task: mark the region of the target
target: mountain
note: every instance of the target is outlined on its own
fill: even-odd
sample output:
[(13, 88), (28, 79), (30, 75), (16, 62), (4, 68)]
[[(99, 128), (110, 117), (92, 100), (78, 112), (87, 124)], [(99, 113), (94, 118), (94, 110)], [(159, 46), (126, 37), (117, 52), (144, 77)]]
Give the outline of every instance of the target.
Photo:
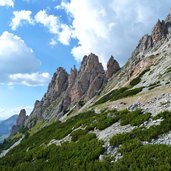
[[(40, 101), (36, 101), (35, 106), (30, 116), (22, 121), (22, 127), (29, 128), (22, 132), (12, 135), (5, 143), (0, 146), (0, 150), (7, 150), (11, 145), (10, 152), (0, 160), (0, 170), (48, 170), (52, 171), (61, 170), (101, 170), (132, 171), (136, 170), (153, 171), (167, 171), (171, 170), (171, 70), (171, 14), (169, 14), (166, 19), (162, 21), (158, 20), (152, 31), (151, 35), (144, 35), (139, 42), (125, 66), (120, 68), (118, 62), (112, 57), (110, 58), (105, 71), (97, 56), (93, 53), (84, 57), (79, 70), (74, 67), (69, 74), (62, 68), (58, 68), (53, 76), (46, 93)], [(14, 143), (19, 145), (17, 147), (11, 146)]]
[(105, 72), (102, 65), (99, 61), (98, 57), (94, 54), (90, 54), (89, 56), (84, 56), (79, 72), (74, 66), (71, 70), (69, 75), (62, 67), (58, 68), (54, 74), (50, 83), (47, 91), (43, 97), (40, 101), (36, 101), (33, 111), (30, 116), (26, 122), (26, 127), (31, 128), (39, 122), (39, 121), (44, 120), (47, 122), (54, 118), (59, 119), (68, 113), (72, 110), (80, 108), (84, 104), (91, 99), (100, 92), (100, 91), (104, 86), (109, 78), (119, 70), (121, 69), (117, 61), (112, 57), (109, 60), (106, 73)]
[(10, 132), (12, 127), (16, 122), (18, 115), (14, 115), (9, 118), (5, 120), (1, 121), (0, 122), (0, 143), (2, 143), (5, 137), (9, 136)]

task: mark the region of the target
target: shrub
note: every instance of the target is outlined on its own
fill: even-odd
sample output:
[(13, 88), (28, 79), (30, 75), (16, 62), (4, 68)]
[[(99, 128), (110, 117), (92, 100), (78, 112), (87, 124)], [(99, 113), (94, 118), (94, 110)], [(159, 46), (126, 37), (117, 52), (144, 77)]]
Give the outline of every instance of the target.
[(110, 140), (110, 144), (113, 146), (117, 146), (125, 142), (126, 141), (128, 141), (132, 138), (130, 133), (122, 133), (120, 134), (114, 135)]
[(127, 141), (124, 143), (122, 145), (118, 150), (118, 152), (122, 153), (122, 154), (130, 152), (140, 147), (141, 145), (142, 147), (141, 141), (140, 141), (137, 139), (132, 139), (134, 140)]
[(81, 137), (85, 135), (86, 135), (87, 131), (85, 130), (79, 129), (71, 133), (72, 138), (72, 141), (76, 142), (74, 141), (76, 141)]
[(130, 84), (132, 86), (134, 86), (141, 82), (141, 78), (139, 77), (137, 77), (131, 81)]

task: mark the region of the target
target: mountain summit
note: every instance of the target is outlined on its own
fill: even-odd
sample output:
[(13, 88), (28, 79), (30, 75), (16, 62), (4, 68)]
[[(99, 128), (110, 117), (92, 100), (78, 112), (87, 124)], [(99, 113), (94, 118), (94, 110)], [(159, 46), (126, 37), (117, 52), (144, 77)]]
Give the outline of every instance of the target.
[[(59, 67), (54, 74), (50, 83), (47, 91), (41, 101), (36, 101), (33, 111), (26, 122), (26, 126), (30, 128), (34, 126), (38, 122), (43, 119), (47, 121), (55, 118), (59, 119), (63, 116), (73, 107), (79, 108), (85, 103), (99, 93), (106, 83), (108, 79), (114, 75), (120, 68), (118, 63), (112, 56), (109, 60), (106, 73), (105, 72), (103, 67), (98, 58), (95, 54), (92, 53), (88, 56), (84, 56), (79, 71), (74, 67), (69, 74), (63, 68)], [(82, 103), (82, 105), (78, 105)]]

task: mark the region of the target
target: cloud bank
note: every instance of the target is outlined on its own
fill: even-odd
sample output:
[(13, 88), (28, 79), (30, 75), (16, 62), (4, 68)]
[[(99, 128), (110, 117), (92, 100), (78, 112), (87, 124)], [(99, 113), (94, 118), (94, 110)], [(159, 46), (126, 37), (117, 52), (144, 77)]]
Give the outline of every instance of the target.
[(43, 10), (39, 11), (33, 16), (31, 16), (31, 12), (27, 11), (28, 12), (21, 16), (22, 11), (14, 12), (14, 17), (11, 23), (11, 27), (14, 31), (18, 27), (24, 25), (22, 24), (26, 22), (30, 24), (34, 23), (43, 25), (48, 31), (53, 36), (49, 43), (51, 46), (55, 46), (59, 42), (65, 45), (70, 45), (71, 40), (74, 39), (78, 41), (74, 46), (71, 51), (72, 54), (79, 63), (82, 60), (83, 56), (88, 54), (92, 52), (98, 55), (100, 59), (104, 66), (106, 66), (106, 63), (111, 55), (112, 55), (123, 65), (130, 56), (132, 52), (136, 46), (140, 38), (145, 34), (151, 32), (152, 28), (156, 22), (158, 18), (165, 18), (171, 6), (171, 0), (164, 0), (166, 1), (158, 0), (153, 1), (145, 0), (99, 0), (61, 0), (63, 1), (54, 8), (57, 10), (62, 10), (68, 19), (68, 21), (64, 21), (62, 17), (52, 14), (48, 14), (50, 11)]
[[(171, 5), (171, 1), (169, 0), (161, 1), (163, 0), (148, 1), (150, 0), (106, 0), (108, 1), (100, 0), (71, 0), (67, 2), (63, 1), (60, 7), (58, 5), (57, 9), (64, 9), (68, 15), (73, 20), (72, 25), (75, 35), (78, 40), (78, 45), (72, 49), (72, 53), (76, 60), (80, 61), (85, 54), (89, 54), (91, 52), (96, 53), (100, 58), (104, 65), (112, 54), (123, 64), (130, 55), (133, 50), (138, 42), (137, 42), (144, 33), (150, 33), (153, 26), (157, 20), (157, 18), (161, 18), (166, 15), (168, 10)], [(164, 15), (162, 11), (166, 12)]]

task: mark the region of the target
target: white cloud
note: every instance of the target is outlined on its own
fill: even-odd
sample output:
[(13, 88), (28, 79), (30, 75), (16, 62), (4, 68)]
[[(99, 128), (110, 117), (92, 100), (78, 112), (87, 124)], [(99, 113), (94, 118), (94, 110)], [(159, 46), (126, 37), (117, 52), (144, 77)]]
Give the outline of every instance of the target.
[(71, 37), (72, 37), (72, 30), (69, 26), (65, 24), (61, 24), (61, 28), (62, 30), (59, 34), (58, 39), (61, 43), (65, 45), (69, 45)]
[(34, 107), (28, 106), (19, 106), (21, 107), (7, 108), (0, 107), (0, 119), (6, 119), (12, 116), (12, 115), (19, 114), (19, 113), (21, 109), (25, 109), (28, 116), (30, 114), (33, 108)]
[(51, 47), (53, 47), (57, 44), (57, 40), (54, 39), (56, 38), (52, 38), (50, 42), (49, 43)]
[(69, 45), (71, 37), (72, 37), (72, 28), (69, 26), (65, 24), (61, 23), (59, 17), (54, 15), (48, 15), (46, 11), (45, 10), (41, 10), (36, 14), (34, 18), (35, 18), (35, 22), (41, 24), (48, 29), (50, 33), (54, 35), (54, 36), (49, 43), (52, 47), (56, 45), (58, 41), (64, 45)]
[(42, 86), (48, 84), (46, 83), (50, 81), (50, 77), (49, 73), (40, 73), (36, 72), (38, 73), (34, 73), (28, 74), (29, 73), (23, 74), (19, 73), (17, 74), (13, 74), (9, 75), (9, 80), (12, 82), (9, 82), (9, 85), (22, 84), (28, 86)]
[(59, 27), (60, 23), (59, 25), (59, 20), (57, 16), (53, 15), (48, 15), (45, 10), (42, 10), (38, 12), (35, 16), (35, 21), (38, 23), (42, 24), (47, 28), (48, 28), (50, 33), (55, 34), (57, 34), (59, 31)]
[(0, 6), (5, 6), (14, 7), (14, 0), (0, 0)]
[(168, 10), (171, 5), (171, 1), (169, 0), (162, 1), (160, 0), (151, 1), (147, 0), (112, 0), (108, 1), (100, 0), (73, 0), (69, 1), (61, 2), (61, 8), (57, 5), (57, 9), (65, 9), (69, 17), (73, 19), (72, 26), (70, 27), (74, 28), (75, 34), (79, 44), (72, 49), (72, 53), (79, 62), (85, 54), (89, 54), (91, 52), (96, 53), (100, 58), (104, 65), (107, 61), (111, 54), (113, 55), (123, 64), (130, 55), (133, 50), (137, 44), (141, 36), (146, 33), (150, 33), (151, 30), (158, 18), (161, 18), (167, 14)]
[(32, 49), (29, 48), (21, 38), (13, 34), (8, 32), (4, 32), (0, 37), (0, 72), (1, 74), (0, 83), (8, 83), (12, 84), (17, 83), (23, 84), (31, 86), (39, 85), (43, 85), (48, 83), (50, 77), (48, 73), (38, 73), (38, 71), (41, 65), (41, 63), (36, 57)]
[(10, 25), (12, 30), (16, 30), (19, 26), (21, 26), (25, 23), (34, 24), (34, 22), (32, 18), (31, 17), (32, 12), (30, 11), (24, 10), (20, 10), (22, 11), (14, 11), (13, 13), (14, 17), (11, 22)]
[(56, 45), (58, 41), (64, 45), (69, 45), (70, 41), (70, 40), (73, 36), (72, 28), (69, 26), (65, 24), (61, 23), (61, 22), (58, 16), (54, 15), (50, 15), (44, 10), (39, 11), (34, 17), (34, 18), (31, 17), (32, 13), (31, 11), (21, 10), (23, 11), (15, 11), (13, 12), (14, 16), (10, 24), (11, 29), (14, 30), (26, 23), (32, 25), (37, 23), (42, 25), (46, 28), (48, 29), (49, 33), (50, 33), (54, 36), (53, 37), (49, 43), (52, 47)]

